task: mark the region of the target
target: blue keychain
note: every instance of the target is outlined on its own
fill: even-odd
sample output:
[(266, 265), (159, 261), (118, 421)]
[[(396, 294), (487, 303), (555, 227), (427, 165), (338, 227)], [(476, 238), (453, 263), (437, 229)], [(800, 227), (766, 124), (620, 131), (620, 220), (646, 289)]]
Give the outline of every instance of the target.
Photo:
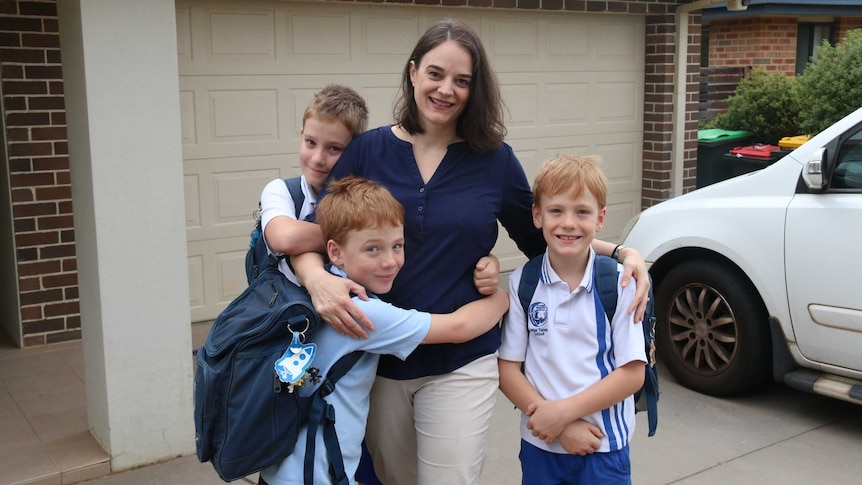
[(312, 343), (304, 344), (300, 343), (300, 334), (294, 331), (292, 342), (282, 357), (275, 362), (275, 371), (280, 381), (289, 384), (295, 384), (302, 379), (312, 362), (316, 353), (316, 344)]

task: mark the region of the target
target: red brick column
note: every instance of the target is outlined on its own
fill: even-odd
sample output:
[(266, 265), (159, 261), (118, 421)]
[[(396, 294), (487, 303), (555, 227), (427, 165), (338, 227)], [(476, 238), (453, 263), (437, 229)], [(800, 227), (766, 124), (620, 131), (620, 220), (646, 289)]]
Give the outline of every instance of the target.
[[(647, 208), (671, 197), (673, 110), (674, 79), (676, 50), (675, 45), (676, 17), (674, 13), (675, 7), (670, 6), (666, 15), (648, 16), (646, 28), (646, 57), (644, 105), (644, 131), (642, 208)], [(687, 76), (686, 84), (687, 98), (685, 157), (684, 165), (686, 173), (685, 188), (693, 189), (695, 185), (694, 168), (696, 164), (696, 132), (697, 128), (699, 63), (700, 15), (690, 16)]]
[(0, 1), (0, 68), (2, 72), (2, 101), (5, 113), (6, 150), (8, 157), (23, 331), (25, 346), (29, 346), (81, 338), (68, 151), (56, 3), (52, 0), (37, 1)]

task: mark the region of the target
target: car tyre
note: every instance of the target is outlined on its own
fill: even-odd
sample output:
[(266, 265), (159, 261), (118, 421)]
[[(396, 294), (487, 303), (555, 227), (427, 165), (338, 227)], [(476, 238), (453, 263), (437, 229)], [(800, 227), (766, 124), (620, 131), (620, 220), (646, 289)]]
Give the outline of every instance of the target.
[(671, 270), (662, 280), (656, 290), (656, 345), (660, 358), (671, 373), (683, 386), (709, 395), (724, 396), (744, 394), (760, 386), (769, 375), (771, 358), (770, 339), (766, 312), (753, 286), (746, 278), (724, 264), (711, 261), (698, 260), (684, 262)]

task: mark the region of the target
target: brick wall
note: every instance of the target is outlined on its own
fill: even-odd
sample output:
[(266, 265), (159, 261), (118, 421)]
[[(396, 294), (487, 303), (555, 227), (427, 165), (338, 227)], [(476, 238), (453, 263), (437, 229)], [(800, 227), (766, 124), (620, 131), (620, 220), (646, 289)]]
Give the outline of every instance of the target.
[(727, 67), (711, 67), (701, 67), (699, 102), (699, 122), (711, 121), (719, 114), (726, 112), (729, 106), (728, 99), (734, 92), (741, 81), (750, 70), (749, 66)]
[[(0, 76), (11, 184), (11, 192), (22, 318), (25, 347), (81, 338), (70, 179), (58, 27), (55, 0), (0, 0)], [(688, 0), (639, 0), (617, 1), (589, 0), (384, 0), (375, 3), (392, 3), (448, 6), (450, 15), (457, 15), (458, 6), (641, 15), (646, 17), (647, 45), (645, 74), (643, 206), (647, 207), (670, 197), (672, 102), (673, 95), (675, 7)], [(686, 168), (696, 164), (697, 70), (699, 54), (689, 57), (686, 127)], [(689, 53), (698, 52), (700, 15), (691, 16)], [(692, 173), (684, 185), (690, 190), (694, 188), (695, 180)]]
[(835, 24), (835, 43), (839, 43), (842, 42), (848, 30), (857, 29), (862, 28), (862, 17), (841, 17), (836, 19)]
[[(645, 68), (643, 174), (642, 187), (642, 207), (646, 208), (671, 197), (672, 148), (673, 114), (675, 39), (675, 15), (648, 16), (646, 20), (646, 64)], [(684, 144), (685, 156), (685, 167), (696, 167), (696, 136), (698, 107), (697, 68), (700, 62), (699, 46), (700, 40), (700, 15), (692, 15), (689, 20), (689, 62), (686, 77), (686, 137)], [(696, 181), (693, 173), (684, 182), (684, 191), (694, 190)]]
[(56, 3), (52, 0), (0, 1), (0, 71), (2, 75), (2, 96), (10, 180), (22, 322), (25, 347), (80, 338), (80, 322), (69, 165)]
[(709, 67), (762, 67), (769, 71), (783, 72), (791, 76), (795, 74), (797, 34), (798, 24), (796, 17), (750, 17), (710, 21)]

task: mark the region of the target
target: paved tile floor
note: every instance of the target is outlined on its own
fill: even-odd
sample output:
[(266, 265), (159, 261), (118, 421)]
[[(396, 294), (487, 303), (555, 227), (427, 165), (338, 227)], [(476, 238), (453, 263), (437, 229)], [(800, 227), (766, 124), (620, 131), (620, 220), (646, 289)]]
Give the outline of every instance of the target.
[(0, 484), (65, 484), (78, 482), (110, 473), (109, 457), (97, 443), (88, 430), (84, 384), (83, 360), (80, 341), (56, 344), (30, 349), (16, 349), (7, 339), (0, 343), (0, 450)]
[[(65, 485), (103, 477), (111, 473), (109, 457), (88, 430), (82, 348), (80, 341), (62, 343), (23, 349), (18, 348), (0, 331), (0, 485)], [(202, 344), (209, 329), (209, 324), (192, 325), (193, 346)], [(194, 480), (179, 480), (165, 483), (201, 483)], [(213, 471), (214, 483), (222, 483)], [(198, 464), (202, 467), (212, 467), (208, 464)], [(145, 481), (140, 483), (159, 483), (156, 481)]]
[[(216, 485), (224, 483), (215, 472), (210, 463), (200, 463), (194, 455), (116, 473), (111, 472), (108, 456), (88, 431), (81, 341), (49, 345), (27, 349), (18, 349), (0, 333), (0, 485), (63, 485), (84, 482), (95, 485), (142, 485), (165, 484)], [(496, 420), (504, 420), (506, 425), (493, 427), (488, 458), (480, 485), (517, 483), (519, 472), (517, 465), (517, 413), (501, 394), (497, 400)], [(192, 340), (194, 349), (204, 343), (210, 324), (192, 325)], [(257, 474), (232, 483), (242, 485), (257, 484)]]

